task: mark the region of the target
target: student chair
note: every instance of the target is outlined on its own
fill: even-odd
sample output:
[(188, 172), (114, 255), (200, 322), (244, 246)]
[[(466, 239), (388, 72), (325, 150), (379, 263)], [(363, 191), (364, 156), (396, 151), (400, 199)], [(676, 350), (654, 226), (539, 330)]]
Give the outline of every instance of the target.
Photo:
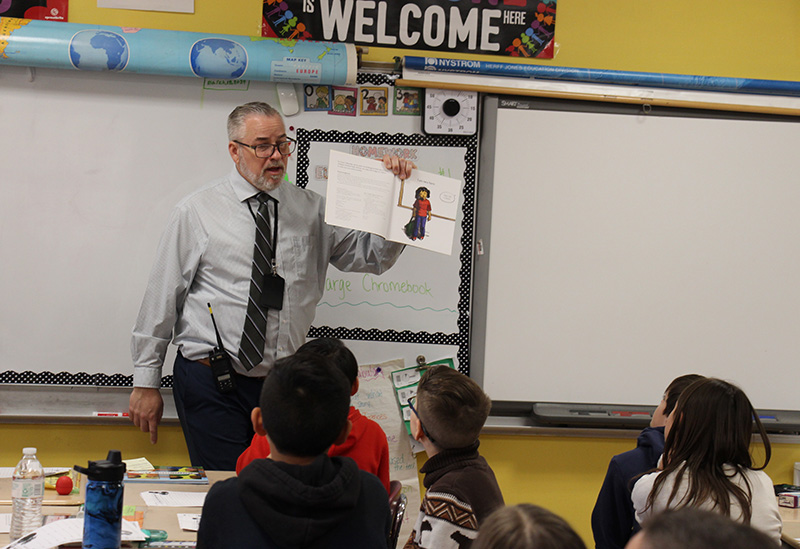
[(407, 502), (407, 496), (401, 493), (402, 485), (400, 481), (392, 480), (390, 483), (389, 504), (390, 508), (391, 524), (388, 540), (388, 545), (389, 549), (395, 549), (397, 545), (399, 535), (404, 515)]

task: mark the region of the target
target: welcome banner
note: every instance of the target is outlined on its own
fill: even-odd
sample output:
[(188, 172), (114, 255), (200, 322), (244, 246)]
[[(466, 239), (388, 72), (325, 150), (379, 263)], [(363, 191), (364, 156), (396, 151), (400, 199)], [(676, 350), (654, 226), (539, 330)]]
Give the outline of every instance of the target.
[(345, 42), (358, 45), (405, 49), (430, 50), (547, 59), (552, 58), (557, 0), (429, 0), (425, 2), (397, 0), (264, 0), (262, 31), (263, 36), (292, 40), (307, 40)]

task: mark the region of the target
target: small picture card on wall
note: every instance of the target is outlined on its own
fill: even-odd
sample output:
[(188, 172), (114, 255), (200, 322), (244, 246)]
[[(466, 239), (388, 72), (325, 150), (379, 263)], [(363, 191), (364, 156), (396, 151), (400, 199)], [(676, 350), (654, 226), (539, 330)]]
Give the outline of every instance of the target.
[(388, 113), (388, 90), (384, 87), (360, 87), (360, 115), (379, 115), (386, 116)]
[(356, 105), (358, 94), (358, 88), (348, 87), (333, 86), (331, 107), (328, 112), (331, 114), (339, 115), (356, 116)]
[(324, 85), (313, 85), (307, 84), (303, 86), (304, 92), (304, 111), (329, 111), (331, 108), (331, 87)]
[(393, 114), (398, 115), (420, 115), (420, 90), (415, 88), (396, 86), (394, 92)]

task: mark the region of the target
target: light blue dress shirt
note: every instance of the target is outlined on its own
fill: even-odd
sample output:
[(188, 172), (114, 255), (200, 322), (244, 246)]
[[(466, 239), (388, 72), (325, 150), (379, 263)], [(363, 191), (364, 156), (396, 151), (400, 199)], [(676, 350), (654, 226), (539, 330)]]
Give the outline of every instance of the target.
[(223, 343), (237, 372), (249, 376), (264, 376), (276, 359), (292, 354), (304, 342), (323, 292), (328, 263), (343, 271), (382, 273), (395, 263), (405, 245), (386, 241), (377, 235), (327, 225), (324, 220), (324, 199), (320, 195), (285, 182), (269, 194), (278, 200), (278, 242), (275, 254), (278, 274), (287, 280), (282, 310), (269, 310), (264, 358), (261, 363), (247, 373), (237, 357), (247, 307), (256, 224), (249, 208), (257, 209), (256, 189), (234, 169), (227, 175), (186, 197), (174, 208), (160, 242), (157, 255), (132, 335), (131, 349), (134, 366), (134, 387), (160, 387), (162, 368), (167, 348), (171, 340), (188, 360), (206, 359), (216, 340), (207, 303), (211, 303)]

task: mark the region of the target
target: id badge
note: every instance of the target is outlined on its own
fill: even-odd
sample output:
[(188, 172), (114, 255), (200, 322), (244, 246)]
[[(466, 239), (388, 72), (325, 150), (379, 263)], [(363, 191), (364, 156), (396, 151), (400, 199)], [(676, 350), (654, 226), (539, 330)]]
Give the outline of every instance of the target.
[(259, 306), (271, 309), (281, 310), (283, 301), (285, 285), (285, 280), (280, 276), (276, 274), (268, 274), (263, 278), (262, 289)]

